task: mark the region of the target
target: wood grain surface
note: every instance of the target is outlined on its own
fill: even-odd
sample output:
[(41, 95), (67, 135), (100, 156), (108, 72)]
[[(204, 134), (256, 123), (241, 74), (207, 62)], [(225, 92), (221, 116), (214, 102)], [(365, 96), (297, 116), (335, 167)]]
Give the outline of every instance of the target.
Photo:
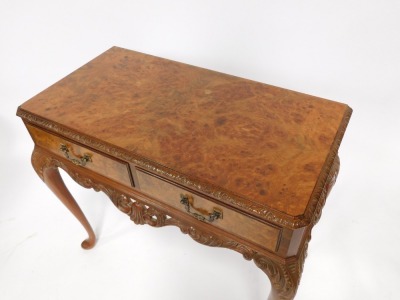
[(219, 205), (196, 194), (191, 191), (179, 186), (177, 186), (155, 177), (146, 172), (137, 171), (138, 181), (138, 185), (141, 191), (153, 197), (158, 200), (186, 213), (185, 207), (180, 202), (180, 195), (189, 195), (193, 201), (193, 207), (204, 209), (203, 216), (217, 209), (221, 212), (222, 218), (209, 223), (213, 226), (234, 234), (238, 235), (239, 237), (254, 243), (264, 248), (274, 252), (277, 248), (281, 232), (280, 228), (275, 227), (270, 224), (262, 223), (240, 213)]
[(27, 128), (33, 139), (35, 144), (61, 157), (65, 157), (64, 153), (60, 149), (60, 144), (66, 145), (72, 153), (71, 156), (77, 158), (81, 157), (85, 154), (89, 154), (92, 160), (83, 167), (86, 168), (106, 177), (110, 178), (120, 183), (130, 186), (134, 186), (133, 180), (131, 175), (130, 168), (128, 164), (105, 156), (99, 153), (76, 144), (70, 141), (42, 130), (34, 126), (27, 124)]
[(84, 133), (167, 167), (195, 180), (212, 184), (239, 196), (291, 216), (301, 216), (306, 210), (315, 187), (329, 157), (335, 157), (338, 129), (344, 129), (352, 110), (347, 105), (224, 74), (119, 48), (114, 47), (23, 104), (20, 109), (35, 114), (73, 130)]

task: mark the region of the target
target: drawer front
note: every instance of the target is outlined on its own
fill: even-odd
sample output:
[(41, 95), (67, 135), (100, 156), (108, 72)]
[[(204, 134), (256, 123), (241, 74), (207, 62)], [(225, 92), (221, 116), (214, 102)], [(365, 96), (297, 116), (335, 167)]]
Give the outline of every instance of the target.
[[(275, 226), (258, 221), (251, 218), (236, 211), (215, 203), (201, 196), (194, 192), (166, 181), (147, 172), (137, 169), (136, 175), (137, 177), (137, 187), (143, 192), (169, 205), (193, 216), (194, 219), (200, 219), (213, 226), (217, 227), (269, 250), (276, 251), (278, 244), (281, 230)], [(190, 204), (182, 204), (189, 200)]]
[(59, 137), (31, 125), (27, 124), (27, 127), (33, 139), (36, 144), (59, 156), (61, 156), (85, 168), (111, 179), (128, 186), (133, 186), (132, 176), (130, 171), (129, 164), (103, 155), (95, 151), (91, 150)]

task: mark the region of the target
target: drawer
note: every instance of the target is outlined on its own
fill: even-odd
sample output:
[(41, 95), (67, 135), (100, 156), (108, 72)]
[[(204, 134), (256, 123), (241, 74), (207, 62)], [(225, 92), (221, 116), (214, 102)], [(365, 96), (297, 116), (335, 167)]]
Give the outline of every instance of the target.
[(136, 169), (137, 181), (137, 187), (143, 192), (162, 202), (193, 216), (194, 219), (198, 219), (251, 242), (269, 250), (276, 251), (280, 238), (281, 229), (271, 224), (258, 221), (229, 208), (216, 203), (197, 193), (171, 182), (165, 180), (144, 170)]
[(65, 158), (76, 164), (78, 164), (85, 168), (107, 177), (128, 186), (133, 186), (133, 182), (129, 165), (128, 163), (111, 158), (91, 149), (86, 148), (70, 141), (28, 124), (26, 125), (35, 143), (36, 144), (57, 155)]

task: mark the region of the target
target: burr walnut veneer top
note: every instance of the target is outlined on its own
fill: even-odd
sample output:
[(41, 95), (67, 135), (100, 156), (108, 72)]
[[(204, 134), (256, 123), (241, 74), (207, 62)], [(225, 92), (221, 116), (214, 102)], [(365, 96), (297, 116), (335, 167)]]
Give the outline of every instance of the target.
[(335, 155), (351, 112), (347, 105), (228, 75), (136, 52), (113, 47), (22, 105), (18, 110), (33, 114), (71, 130), (84, 134), (183, 175), (192, 180), (210, 185), (289, 216), (300, 217), (304, 214), (318, 182), (330, 166), (328, 160)]

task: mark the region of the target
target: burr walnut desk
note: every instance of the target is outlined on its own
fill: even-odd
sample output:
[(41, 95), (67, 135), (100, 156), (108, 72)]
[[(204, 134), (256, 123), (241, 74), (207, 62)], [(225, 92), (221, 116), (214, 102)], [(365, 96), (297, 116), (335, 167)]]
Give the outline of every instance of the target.
[(87, 250), (95, 245), (95, 234), (81, 210), (63, 183), (57, 168), (62, 168), (83, 187), (106, 193), (117, 208), (126, 214), (137, 224), (147, 224), (155, 227), (174, 225), (197, 242), (210, 246), (229, 248), (243, 254), (245, 259), (251, 260), (267, 274), (273, 287), (268, 299), (292, 299), (295, 295), (301, 275), (312, 228), (318, 221), (327, 196), (336, 178), (339, 168), (338, 149), (352, 111), (347, 105), (188, 65), (120, 48), (113, 47), (20, 106), (17, 112), (24, 122), (35, 144), (32, 156), (33, 167), (39, 176), (82, 224), (89, 236), (81, 245)]

